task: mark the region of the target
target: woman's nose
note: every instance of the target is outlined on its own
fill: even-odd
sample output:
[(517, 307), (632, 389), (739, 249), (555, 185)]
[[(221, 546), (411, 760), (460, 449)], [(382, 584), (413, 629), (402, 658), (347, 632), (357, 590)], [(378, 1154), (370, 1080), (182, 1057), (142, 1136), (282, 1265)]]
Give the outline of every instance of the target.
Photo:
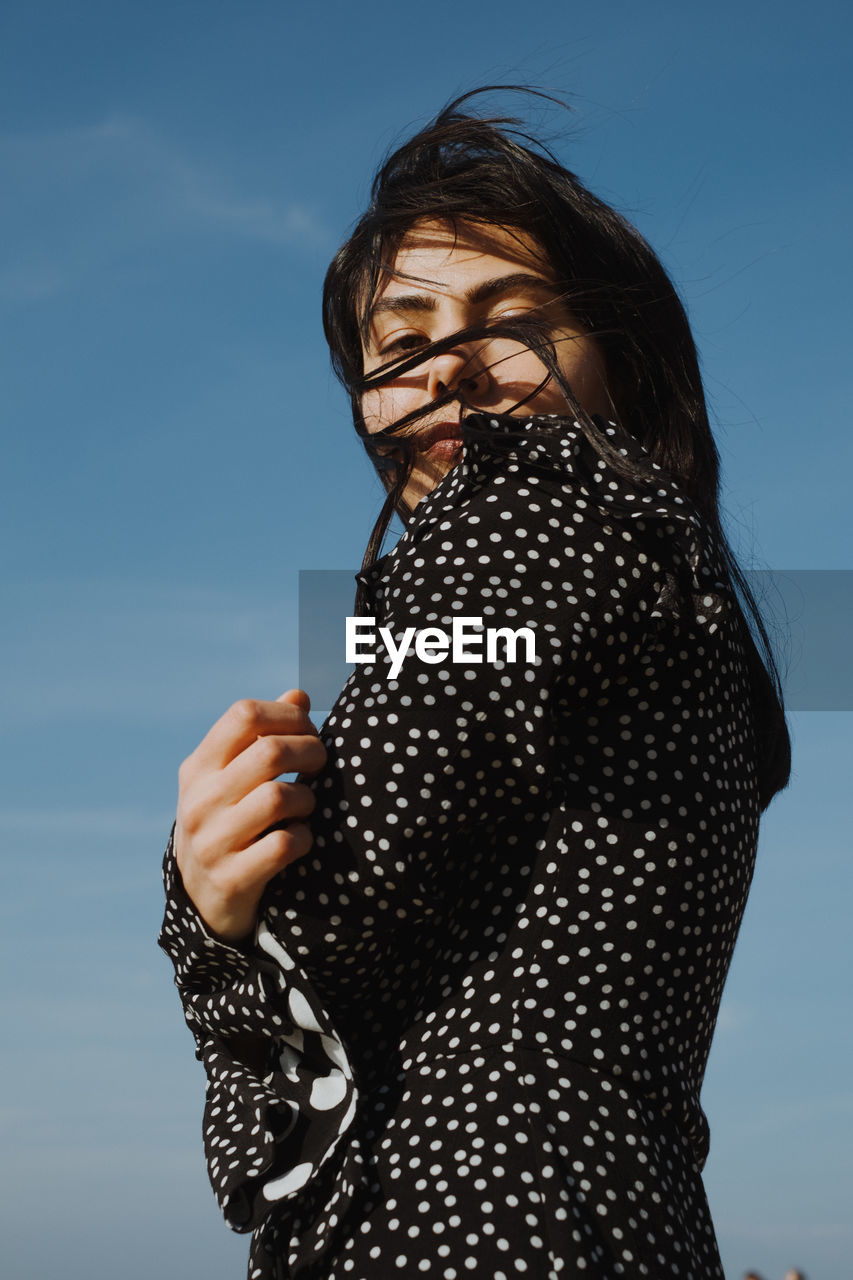
[(486, 372), (478, 353), (467, 347), (461, 347), (443, 353), (433, 358), (429, 366), (428, 383), (428, 395), (432, 400), (449, 391), (460, 391), (471, 394), (482, 390), (486, 379)]

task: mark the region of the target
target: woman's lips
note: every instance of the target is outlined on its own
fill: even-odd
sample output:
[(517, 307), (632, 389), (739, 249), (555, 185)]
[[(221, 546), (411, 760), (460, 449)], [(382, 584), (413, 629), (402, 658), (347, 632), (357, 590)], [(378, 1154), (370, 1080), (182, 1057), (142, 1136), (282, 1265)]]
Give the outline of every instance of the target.
[(425, 456), (431, 459), (456, 460), (462, 449), (462, 440), (457, 437), (445, 437), (437, 440), (425, 450)]
[(462, 448), (461, 429), (459, 422), (451, 421), (430, 425), (420, 433), (416, 445), (420, 453), (427, 459), (456, 461)]

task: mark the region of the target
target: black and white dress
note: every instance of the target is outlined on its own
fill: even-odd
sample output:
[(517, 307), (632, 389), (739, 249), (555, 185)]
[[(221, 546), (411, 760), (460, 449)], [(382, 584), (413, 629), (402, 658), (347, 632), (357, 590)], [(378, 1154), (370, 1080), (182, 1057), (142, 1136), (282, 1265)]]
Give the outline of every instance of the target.
[[(699, 1094), (722, 990), (752, 874), (759, 817), (757, 750), (741, 616), (702, 521), (662, 470), (636, 488), (599, 457), (571, 419), (478, 417), (461, 461), (417, 508), (399, 542), (367, 575), (375, 618), (398, 636), (408, 627), (451, 630), (454, 617), (481, 617), (484, 627), (528, 627), (535, 634), (536, 662), (506, 660), (428, 664), (412, 652), (393, 681), (386, 658), (356, 668), (321, 731), (329, 761), (317, 779), (313, 851), (268, 887), (253, 946), (231, 947), (209, 936), (182, 888), (170, 840), (165, 863), (168, 904), (160, 943), (174, 960), (183, 1007), (209, 1078), (204, 1132), (211, 1182), (229, 1225), (253, 1233), (249, 1277), (379, 1280), (392, 1276), (442, 1278), (674, 1277), (702, 1280), (723, 1276), (700, 1174), (709, 1142)], [(625, 457), (646, 458), (636, 440), (610, 425), (610, 441)]]

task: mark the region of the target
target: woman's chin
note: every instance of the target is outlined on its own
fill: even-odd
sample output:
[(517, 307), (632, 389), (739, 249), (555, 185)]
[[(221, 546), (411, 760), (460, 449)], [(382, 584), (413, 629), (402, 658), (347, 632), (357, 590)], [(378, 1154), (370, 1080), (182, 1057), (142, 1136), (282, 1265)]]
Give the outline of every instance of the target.
[(424, 497), (429, 495), (463, 457), (463, 446), (461, 441), (450, 440), (438, 442), (442, 445), (454, 445), (453, 449), (434, 453), (437, 446), (433, 446), (426, 454), (420, 456), (412, 472), (404, 493), (405, 500), (412, 510)]

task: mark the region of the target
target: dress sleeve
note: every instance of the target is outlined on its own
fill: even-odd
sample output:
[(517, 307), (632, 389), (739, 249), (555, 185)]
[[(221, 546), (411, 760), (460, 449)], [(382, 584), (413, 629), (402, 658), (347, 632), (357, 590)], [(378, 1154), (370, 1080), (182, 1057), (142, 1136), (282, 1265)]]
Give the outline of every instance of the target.
[(273, 1200), (286, 1200), (311, 1181), (335, 1151), (339, 1138), (349, 1128), (356, 1102), (351, 1069), (342, 1045), (304, 974), (261, 921), (252, 947), (233, 947), (211, 936), (184, 889), (175, 857), (173, 826), (163, 862), (167, 903), (159, 943), (172, 960), (185, 1017), (196, 1043), (196, 1054), (207, 1072), (204, 1139), (209, 1175), (216, 1198), (229, 1225), (236, 1231), (250, 1231), (263, 1221)]

